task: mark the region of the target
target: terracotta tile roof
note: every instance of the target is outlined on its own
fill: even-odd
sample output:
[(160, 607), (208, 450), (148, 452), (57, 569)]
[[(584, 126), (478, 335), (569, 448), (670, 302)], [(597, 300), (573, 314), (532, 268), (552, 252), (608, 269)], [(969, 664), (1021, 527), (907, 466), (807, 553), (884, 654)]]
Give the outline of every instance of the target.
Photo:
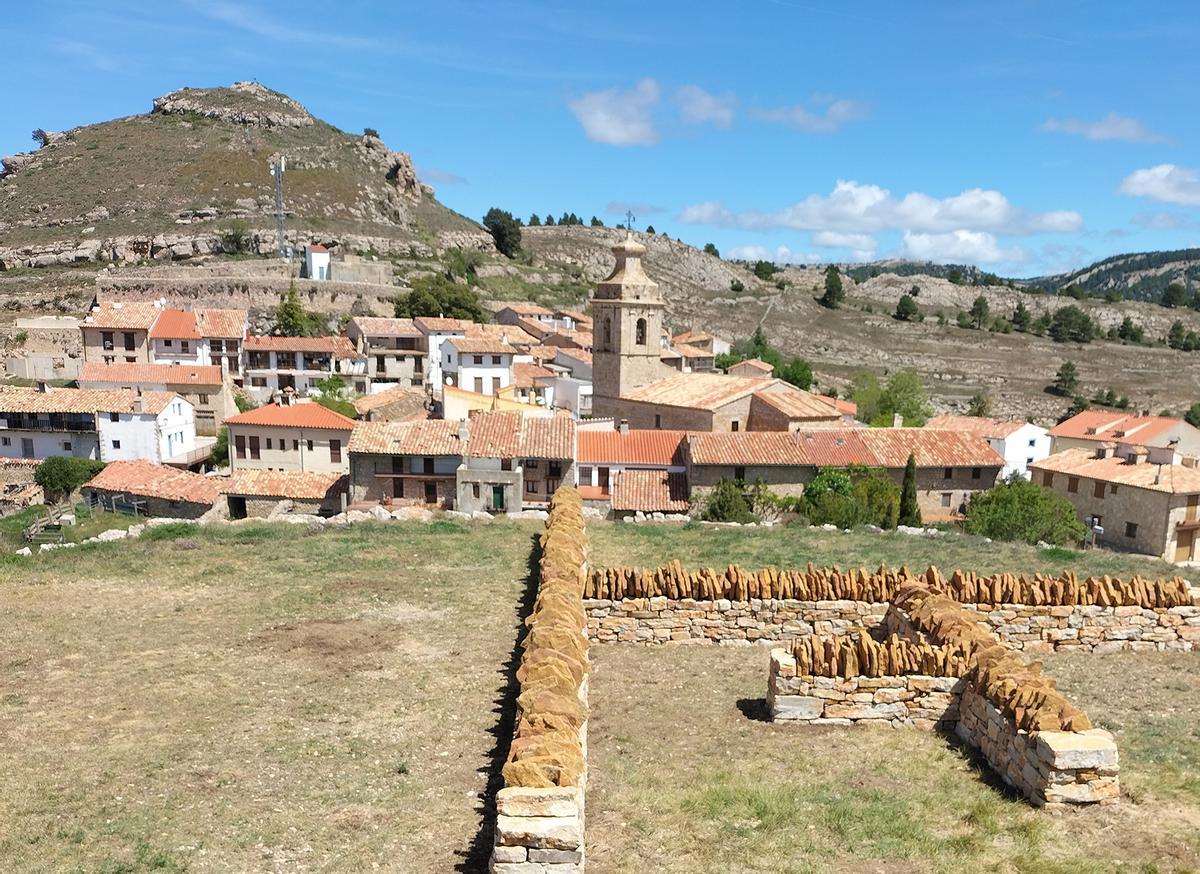
[(537, 386), (539, 379), (552, 378), (557, 375), (553, 371), (534, 363), (519, 363), (512, 364), (513, 383), (520, 388), (529, 388)]
[(673, 346), (673, 350), (685, 359), (704, 358), (713, 358), (714, 354), (707, 350), (682, 343), (677, 343)]
[(844, 467), (853, 464), (875, 467), (903, 468), (912, 452), (918, 467), (1000, 467), (1004, 460), (981, 439), (952, 432), (917, 429), (875, 429), (861, 428), (782, 432), (699, 433), (688, 436), (688, 450), (693, 464), (747, 466), (763, 465), (784, 466)]
[(1004, 465), (1004, 459), (980, 437), (956, 432), (917, 428), (867, 428), (856, 431), (875, 457), (877, 466), (890, 467), (904, 467), (910, 452), (914, 457), (917, 466), (929, 468), (963, 466), (998, 467)]
[(575, 457), (576, 428), (574, 420), (565, 416), (542, 417), (526, 416), (519, 412), (501, 411), (481, 411), (473, 413), (469, 421), (470, 436), (468, 440), (467, 455), (471, 457), (508, 458), (571, 459)]
[(354, 429), (356, 421), (314, 402), (294, 402), (283, 405), (272, 403), (234, 416), (225, 420), (227, 425), (252, 425), (349, 431)]
[(1028, 465), (1032, 470), (1048, 471), (1162, 492), (1177, 494), (1200, 493), (1200, 469), (1179, 464), (1156, 464), (1143, 460), (1135, 464), (1121, 457), (1111, 456), (1101, 459), (1096, 457), (1093, 450), (1079, 448), (1066, 450)]
[(573, 345), (579, 348), (591, 350), (593, 343), (593, 335), (590, 331), (574, 330), (556, 330), (542, 337), (543, 342), (549, 345)]
[(579, 311), (563, 309), (558, 309), (554, 311), (555, 317), (562, 318), (569, 318), (577, 322), (584, 323), (592, 323), (592, 318), (585, 313)]
[[(0, 416), (4, 413), (72, 413), (89, 414), (99, 412), (132, 412), (136, 395), (134, 391), (122, 389), (84, 389), (52, 388), (43, 393), (31, 388), (1, 387), (0, 392)], [(176, 395), (172, 392), (144, 392), (142, 396), (143, 410), (159, 413)]]
[(528, 355), (538, 361), (543, 361), (552, 360), (556, 355), (560, 351), (561, 347), (557, 347), (542, 345), (536, 345), (525, 348), (523, 353)]
[(1000, 439), (1005, 438), (1026, 425), (1026, 421), (1012, 420), (999, 420), (990, 418), (958, 415), (939, 415), (928, 420), (924, 427), (928, 429), (941, 430), (950, 430), (973, 434), (982, 437)]
[(79, 378), (80, 383), (104, 382), (125, 385), (150, 384), (157, 385), (220, 387), (223, 381), (221, 366), (214, 365), (201, 365), (83, 362)]
[(503, 339), (486, 336), (464, 336), (450, 338), (444, 342), (461, 354), (475, 354), (514, 355), (519, 354), (516, 348)]
[(568, 347), (549, 347), (556, 351), (556, 357), (559, 355), (573, 359), (577, 361), (585, 363), (591, 366), (593, 363), (593, 353), (587, 350)]
[(1155, 416), (1145, 416), (1096, 410), (1086, 410), (1058, 424), (1048, 432), (1051, 436), (1094, 441), (1124, 440), (1152, 446), (1165, 446), (1170, 431), (1177, 428), (1191, 428), (1183, 419)]
[(346, 490), (349, 477), (343, 474), (324, 472), (289, 472), (252, 469), (248, 470), (235, 470), (221, 488), (222, 493), (238, 496), (265, 497), (299, 500), (321, 500)]
[(467, 337), (497, 337), (505, 339), (514, 346), (526, 346), (537, 345), (539, 341), (537, 337), (527, 332), (518, 326), (502, 324), (480, 324), (472, 323), (465, 333)]
[(220, 479), (206, 476), (157, 464), (144, 460), (110, 461), (102, 471), (85, 484), (84, 488), (94, 488), (140, 496), (211, 505), (216, 501), (220, 493)]
[(774, 366), (758, 358), (752, 358), (743, 360), (731, 365), (730, 369), (739, 368), (748, 368), (769, 375), (774, 371)]
[(668, 512), (675, 513), (686, 512), (689, 503), (686, 477), (682, 472), (671, 473), (655, 470), (624, 470), (617, 475), (612, 488), (611, 503), (614, 511)]
[(195, 315), (189, 311), (174, 309), (166, 309), (161, 312), (150, 331), (149, 336), (154, 339), (182, 339), (197, 340), (202, 338), (197, 328)]
[(247, 351), (271, 351), (329, 353), (341, 358), (354, 358), (363, 357), (355, 348), (348, 338), (343, 336), (299, 337), (263, 336), (253, 335), (245, 339), (245, 347)]
[(553, 330), (545, 324), (529, 317), (521, 317), (517, 319), (517, 326), (534, 337), (541, 338)]
[(148, 332), (161, 312), (153, 303), (112, 301), (98, 304), (83, 320), (82, 327), (109, 329), (143, 330)]
[(688, 330), (672, 337), (672, 340), (677, 343), (685, 343), (683, 344), (708, 342), (714, 339), (712, 335), (704, 331)]
[(360, 422), (352, 433), (349, 445), (349, 452), (394, 455), (445, 456), (462, 456), (466, 447), (458, 436), (459, 422), (439, 419), (429, 419), (406, 422)]
[(479, 324), (468, 320), (447, 318), (441, 317), (414, 317), (413, 322), (423, 334), (460, 332), (464, 333), (470, 328)]
[(424, 410), (427, 396), (423, 390), (399, 385), (392, 388), (354, 399), (352, 403), (359, 414), (364, 416), (370, 412), (394, 405), (401, 408), (410, 408), (413, 413)]
[(831, 404), (806, 391), (797, 390), (793, 391), (761, 391), (754, 394), (754, 399), (768, 404), (791, 420), (806, 420), (827, 421), (841, 418), (841, 412)]
[(550, 316), (554, 315), (553, 311), (545, 307), (529, 302), (514, 302), (512, 303), (507, 303), (498, 311), (502, 311), (506, 309), (523, 316), (535, 316), (539, 315)]
[(307, 251), (318, 252), (326, 252), (329, 250), (321, 244), (310, 244), (306, 246)]
[(857, 416), (857, 406), (853, 401), (844, 400), (821, 394), (816, 394), (815, 396), (832, 405), (844, 415)]
[(246, 335), (247, 328), (248, 314), (246, 310), (236, 309), (225, 309), (203, 308), (194, 310), (197, 328), (202, 337), (209, 338), (228, 339), (232, 338), (241, 339)]
[(360, 333), (369, 336), (400, 337), (418, 337), (423, 334), (417, 327), (413, 319), (404, 318), (364, 317), (360, 316), (350, 320), (349, 324), (357, 327)]
[(781, 381), (766, 378), (752, 377), (737, 377), (714, 373), (688, 373), (671, 376), (651, 383), (629, 393), (627, 399), (637, 401), (672, 406), (712, 410), (777, 384)]
[(577, 432), (579, 464), (645, 465), (656, 466), (678, 466), (683, 464), (683, 444), (687, 436), (685, 431), (632, 429), (624, 433), (614, 430), (598, 430), (582, 429)]

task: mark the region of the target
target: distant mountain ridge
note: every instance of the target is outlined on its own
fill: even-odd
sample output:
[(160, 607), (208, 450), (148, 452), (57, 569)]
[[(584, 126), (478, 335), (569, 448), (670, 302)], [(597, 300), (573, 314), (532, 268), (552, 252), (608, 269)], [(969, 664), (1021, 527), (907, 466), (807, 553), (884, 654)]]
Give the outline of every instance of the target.
[(1127, 254), (1113, 256), (1072, 272), (1025, 280), (1024, 283), (1049, 291), (1058, 291), (1074, 285), (1087, 291), (1100, 293), (1115, 291), (1128, 299), (1153, 301), (1158, 299), (1169, 284), (1179, 283), (1187, 287), (1200, 282), (1200, 248)]

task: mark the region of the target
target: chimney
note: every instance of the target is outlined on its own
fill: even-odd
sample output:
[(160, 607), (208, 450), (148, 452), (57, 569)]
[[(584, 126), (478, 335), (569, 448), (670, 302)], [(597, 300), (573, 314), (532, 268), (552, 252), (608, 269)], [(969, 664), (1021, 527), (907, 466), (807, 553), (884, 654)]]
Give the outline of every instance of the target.
[(627, 434), (629, 430), (629, 422), (627, 418), (622, 418), (619, 422), (617, 427), (617, 431), (623, 434)]
[(469, 440), (469, 425), (466, 419), (461, 419), (459, 422), (457, 432), (457, 438), (460, 442), (465, 443)]
[(904, 424), (903, 421), (903, 416), (898, 413), (893, 414), (892, 428), (902, 428)]
[(37, 392), (43, 394), (47, 393), (49, 388), (47, 380), (36, 380), (36, 388)]

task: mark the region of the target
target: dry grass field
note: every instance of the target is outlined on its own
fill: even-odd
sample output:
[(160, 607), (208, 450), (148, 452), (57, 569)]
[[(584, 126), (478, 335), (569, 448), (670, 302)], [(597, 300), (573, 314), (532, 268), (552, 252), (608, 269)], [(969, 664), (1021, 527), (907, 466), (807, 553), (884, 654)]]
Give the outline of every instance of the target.
[[(311, 533), (300, 527), (258, 524), (203, 532), (191, 525), (159, 529), (151, 539), (87, 546), (28, 559), (0, 555), (0, 872), (483, 871), (489, 846), (485, 801), (511, 734), (511, 663), (529, 595), (537, 522), (488, 525), (368, 525)], [(990, 786), (971, 759), (938, 737), (901, 732), (826, 732), (776, 728), (760, 720), (767, 662), (764, 650), (596, 648), (590, 738), (589, 871), (823, 871), (1109, 871), (1122, 858), (1136, 871), (1183, 871), (1200, 864), (1196, 762), (1199, 689), (1193, 657), (1117, 657), (1052, 663), (1054, 672), (1100, 721), (1119, 730), (1130, 803), (1114, 811), (1052, 820)], [(1151, 574), (1162, 568), (1142, 559), (987, 545), (970, 538), (927, 539), (791, 530), (729, 530), (592, 525), (593, 561), (653, 565), (677, 556), (690, 565), (839, 563), (1018, 569)], [(1088, 859), (1093, 843), (1109, 855)]]

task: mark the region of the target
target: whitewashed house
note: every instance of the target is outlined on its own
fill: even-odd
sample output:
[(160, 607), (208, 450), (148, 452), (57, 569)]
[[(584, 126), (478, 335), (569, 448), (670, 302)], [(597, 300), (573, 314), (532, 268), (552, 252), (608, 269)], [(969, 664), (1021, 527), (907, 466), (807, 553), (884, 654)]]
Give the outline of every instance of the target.
[(305, 278), (317, 280), (327, 280), (331, 278), (331, 256), (326, 247), (316, 244), (305, 246)]
[(173, 392), (144, 392), (133, 396), (127, 410), (114, 410), (97, 413), (100, 459), (106, 462), (120, 460), (145, 460), (163, 464), (186, 466), (206, 458), (212, 441), (198, 446), (196, 434), (194, 406), (188, 401)]
[(1015, 473), (1027, 480), (1031, 477), (1029, 466), (1050, 456), (1052, 439), (1048, 430), (1028, 422), (1016, 420), (998, 420), (982, 417), (944, 415), (931, 418), (924, 427), (930, 429), (946, 431), (956, 431), (981, 437), (1005, 459), (999, 478), (1006, 478)]
[(248, 392), (256, 403), (265, 403), (284, 390), (291, 389), (300, 397), (320, 394), (316, 384), (332, 376), (339, 376), (349, 391), (359, 394), (368, 394), (371, 382), (367, 369), (367, 356), (356, 349), (349, 339), (341, 336), (304, 337), (251, 336), (246, 339), (245, 381)]
[(513, 363), (531, 363), (533, 358), (522, 353), (500, 336), (474, 335), (461, 337), (452, 337), (443, 342), (441, 349), (441, 366), (444, 384), (453, 386), (479, 394), (494, 396), (498, 395), (513, 382)]

